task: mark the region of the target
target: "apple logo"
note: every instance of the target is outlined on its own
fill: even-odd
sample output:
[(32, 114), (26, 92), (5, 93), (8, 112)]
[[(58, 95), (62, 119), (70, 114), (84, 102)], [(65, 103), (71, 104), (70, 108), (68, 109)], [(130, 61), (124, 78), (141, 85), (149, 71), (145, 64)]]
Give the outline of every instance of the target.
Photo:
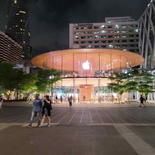
[(82, 64), (83, 69), (85, 70), (89, 70), (90, 68), (90, 62), (89, 64), (88, 60)]

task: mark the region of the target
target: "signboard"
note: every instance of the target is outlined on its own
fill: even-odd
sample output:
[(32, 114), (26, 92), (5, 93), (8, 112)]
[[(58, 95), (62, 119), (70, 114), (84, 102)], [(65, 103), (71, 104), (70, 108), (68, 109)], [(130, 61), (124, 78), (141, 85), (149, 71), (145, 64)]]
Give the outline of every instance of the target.
[(92, 27), (94, 25), (91, 23), (81, 23), (76, 25), (79, 27)]

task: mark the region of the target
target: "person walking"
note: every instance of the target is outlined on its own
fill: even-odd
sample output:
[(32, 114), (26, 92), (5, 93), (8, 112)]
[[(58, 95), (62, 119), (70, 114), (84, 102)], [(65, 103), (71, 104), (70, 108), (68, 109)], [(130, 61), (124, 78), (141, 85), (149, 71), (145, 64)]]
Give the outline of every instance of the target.
[(46, 117), (47, 117), (48, 121), (47, 127), (50, 127), (51, 118), (49, 117), (51, 116), (52, 104), (51, 106), (52, 103), (48, 95), (44, 97), (43, 109), (42, 113), (42, 117), (41, 124), (38, 126), (42, 126)]
[(1, 95), (0, 97), (0, 110), (1, 108), (3, 103), (3, 99)]
[(55, 101), (57, 104), (58, 102), (58, 96), (56, 94)]
[(30, 104), (32, 100), (32, 97), (30, 93), (27, 98), (27, 103)]
[(73, 98), (71, 95), (68, 99), (69, 104), (70, 108), (72, 106), (72, 102)]
[(31, 128), (32, 127), (32, 123), (33, 123), (35, 117), (37, 117), (38, 121), (38, 125), (36, 126), (39, 126), (41, 121), (41, 115), (42, 105), (42, 101), (39, 97), (39, 94), (37, 94), (34, 101), (33, 102), (33, 108), (30, 121), (29, 125), (26, 127)]
[(140, 99), (140, 106), (138, 107), (141, 107), (143, 105), (145, 107), (147, 106), (144, 104), (144, 100), (145, 102), (146, 100), (141, 94)]
[(86, 99), (86, 96), (83, 96), (83, 101), (87, 100)]
[(63, 102), (63, 98), (61, 94), (60, 98), (61, 104)]

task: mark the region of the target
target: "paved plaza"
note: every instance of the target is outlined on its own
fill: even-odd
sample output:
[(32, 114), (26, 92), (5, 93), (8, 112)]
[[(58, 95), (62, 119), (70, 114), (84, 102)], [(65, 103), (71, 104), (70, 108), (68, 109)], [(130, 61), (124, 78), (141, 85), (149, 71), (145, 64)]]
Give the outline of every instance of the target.
[(52, 116), (51, 115), (52, 121), (51, 127), (47, 127), (45, 126), (38, 128), (36, 122), (31, 129), (25, 127), (29, 122), (32, 109), (32, 105), (24, 103), (5, 103), (0, 112), (0, 137), (1, 155), (38, 155), (42, 154), (47, 155), (139, 155), (155, 155), (155, 103), (149, 103), (146, 108), (140, 108), (138, 103), (126, 104), (120, 105), (111, 103), (99, 104), (86, 104), (88, 103), (75, 104), (72, 108), (68, 107), (68, 104), (61, 104), (53, 105)]

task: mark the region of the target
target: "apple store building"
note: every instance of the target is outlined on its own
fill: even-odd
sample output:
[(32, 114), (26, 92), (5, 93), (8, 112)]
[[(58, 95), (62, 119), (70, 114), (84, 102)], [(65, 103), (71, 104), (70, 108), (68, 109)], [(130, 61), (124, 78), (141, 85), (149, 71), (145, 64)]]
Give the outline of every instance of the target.
[(143, 63), (144, 58), (138, 54), (130, 52), (120, 50), (112, 49), (69, 49), (67, 50), (62, 50), (54, 51), (42, 54), (37, 56), (32, 59), (32, 63), (37, 67), (47, 69), (56, 69), (62, 73), (62, 79), (54, 84), (53, 95), (58, 97), (58, 99), (62, 98), (63, 102), (67, 102), (67, 98), (72, 95), (75, 103), (84, 102), (92, 103), (105, 102), (111, 102), (112, 97), (110, 96), (115, 95), (107, 88), (107, 84), (111, 82), (107, 77), (113, 72), (124, 72), (130, 68), (137, 66)]

